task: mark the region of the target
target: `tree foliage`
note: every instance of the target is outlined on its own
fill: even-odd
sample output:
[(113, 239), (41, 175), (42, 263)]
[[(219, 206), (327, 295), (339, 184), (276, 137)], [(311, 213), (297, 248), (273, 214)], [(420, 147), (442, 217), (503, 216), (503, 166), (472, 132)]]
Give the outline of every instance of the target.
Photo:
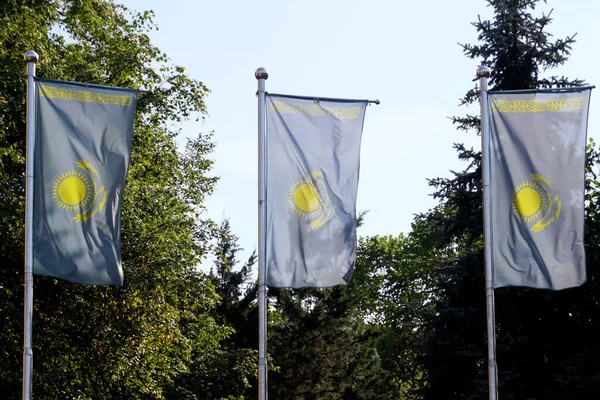
[(181, 377), (186, 383), (178, 386), (186, 388), (189, 394), (185, 399), (242, 399), (246, 392), (253, 393), (252, 387), (256, 380), (258, 357), (258, 342), (257, 338), (258, 322), (256, 302), (257, 294), (257, 285), (252, 276), (252, 270), (257, 260), (256, 252), (252, 253), (246, 262), (239, 269), (237, 255), (242, 249), (238, 244), (238, 237), (232, 233), (229, 220), (225, 219), (220, 225), (214, 250), (214, 264), (209, 274), (209, 278), (215, 287), (219, 299), (213, 311), (214, 320), (220, 325), (228, 328), (228, 335), (221, 343), (219, 349), (208, 359), (203, 348), (195, 350), (189, 373)]
[[(481, 164), (481, 153), (457, 144), (458, 157), (467, 163), (467, 168), (449, 179), (439, 178), (429, 181), (440, 204), (432, 210), (418, 217), (414, 223), (428, 234), (433, 261), (437, 259), (436, 278), (436, 308), (429, 318), (433, 330), (424, 356), (428, 382), (426, 397), (434, 399), (487, 399), (487, 364), (484, 285)], [(588, 398), (598, 390), (597, 365), (593, 367), (587, 354), (598, 355), (597, 341), (587, 339), (598, 333), (598, 299), (592, 293), (598, 292), (596, 251), (588, 247), (587, 262), (589, 282), (581, 288), (555, 292), (522, 288), (503, 288), (496, 291), (497, 350), (500, 394), (504, 399), (541, 398), (545, 399)], [(533, 16), (538, 0), (489, 0), (488, 4), (495, 10), (493, 20), (474, 22), (480, 44), (463, 46), (465, 55), (493, 68), (489, 83), (492, 90), (511, 90), (582, 85), (583, 80), (552, 76), (544, 77), (544, 71), (565, 63), (575, 40), (573, 36), (552, 41), (546, 29), (551, 20), (550, 15)], [(588, 151), (586, 241), (588, 246), (595, 242), (596, 190), (594, 170), (597, 164), (597, 153), (591, 146)], [(459, 130), (479, 132), (479, 117), (471, 115), (452, 118)], [(478, 101), (478, 87), (467, 92), (462, 101), (463, 106)], [(437, 257), (441, 248), (444, 257)]]
[(218, 299), (211, 281), (194, 269), (207, 251), (214, 229), (211, 223), (202, 218), (204, 198), (212, 192), (216, 179), (209, 176), (212, 163), (208, 156), (213, 147), (210, 136), (200, 134), (189, 142), (183, 154), (177, 151), (177, 131), (172, 125), (191, 117), (203, 118), (208, 90), (201, 82), (190, 78), (182, 67), (171, 65), (166, 55), (150, 43), (148, 32), (154, 28), (151, 12), (137, 13), (109, 1), (93, 0), (62, 1), (11, 0), (0, 3), (0, 168), (0, 267), (3, 277), (0, 287), (0, 316), (3, 328), (0, 334), (0, 384), (3, 388), (3, 398), (19, 398), (21, 389), (24, 191), (25, 141), (25, 88), (23, 54), (33, 48), (40, 56), (37, 71), (40, 77), (115, 86), (152, 89), (152, 93), (140, 94), (135, 122), (131, 163), (123, 202), (122, 241), (125, 282), (124, 287), (90, 287), (44, 277), (35, 277), (33, 342), (34, 350), (34, 395), (39, 398), (110, 399), (161, 399), (176, 377), (188, 370), (192, 354), (212, 356), (227, 333), (226, 327), (216, 323), (211, 311)]
[(337, 287), (328, 289), (317, 289), (307, 288), (295, 290), (273, 289), (269, 291), (273, 306), (269, 316), (269, 352), (275, 369), (269, 373), (269, 392), (271, 397), (285, 399), (381, 399), (394, 398), (385, 385), (385, 373), (381, 367), (381, 361), (374, 344), (375, 334), (363, 321), (356, 304), (348, 293), (348, 287)]
[[(34, 295), (34, 397), (42, 399), (257, 399), (258, 317), (256, 303), (257, 287), (252, 277), (256, 254), (240, 265), (238, 240), (226, 219), (219, 228), (204, 218), (204, 203), (216, 183), (209, 156), (213, 148), (212, 135), (199, 133), (179, 152), (177, 124), (189, 118), (204, 119), (207, 87), (190, 76), (150, 42), (148, 35), (154, 28), (152, 12), (133, 12), (109, 0), (7, 0), (0, 2), (0, 244), (0, 384), (3, 398), (20, 399), (22, 366), (24, 197), (25, 189), (25, 51), (33, 49), (39, 52), (38, 75), (46, 78), (153, 90), (139, 95), (131, 161), (123, 202), (122, 241), (125, 286), (96, 288), (36, 275)], [(483, 249), (481, 152), (456, 143), (455, 148), (467, 167), (451, 177), (429, 180), (439, 205), (415, 218), (409, 235), (366, 237), (359, 241), (356, 269), (348, 286), (323, 289), (269, 289), (268, 350), (270, 397), (280, 399), (487, 399), (487, 365)], [(587, 150), (585, 235), (588, 282), (581, 287), (557, 292), (507, 287), (495, 291), (500, 396), (504, 399), (594, 399), (600, 388), (599, 296), (600, 184), (597, 176), (600, 154), (592, 141)], [(549, 75), (547, 71), (566, 62), (575, 38), (553, 39), (547, 30), (552, 18), (536, 10), (540, 0), (486, 0), (495, 12), (491, 19), (474, 22), (479, 42), (461, 46), (466, 56), (492, 68), (489, 86), (495, 91), (584, 85), (583, 80)], [(458, 130), (479, 133), (479, 113), (451, 118)], [(477, 106), (479, 92), (476, 85), (460, 100), (463, 106)], [(215, 264), (208, 275), (198, 271), (197, 266), (211, 250)]]

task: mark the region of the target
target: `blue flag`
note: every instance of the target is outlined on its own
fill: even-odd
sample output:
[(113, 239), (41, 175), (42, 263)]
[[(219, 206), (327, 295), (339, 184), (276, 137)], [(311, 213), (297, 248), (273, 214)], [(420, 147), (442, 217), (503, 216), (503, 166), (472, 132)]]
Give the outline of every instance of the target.
[(266, 285), (274, 287), (327, 287), (347, 283), (353, 273), (356, 249), (356, 202), (359, 174), (360, 145), (367, 100), (329, 100), (270, 94), (266, 94), (267, 133), (267, 224)]
[(86, 85), (36, 78), (37, 85), (36, 104), (36, 132), (34, 156), (33, 270), (35, 274), (55, 277), (79, 283), (97, 285), (103, 284), (120, 285), (124, 282), (121, 262), (120, 229), (121, 203), (130, 157), (137, 90)]
[(569, 90), (540, 91), (489, 92), (491, 148), (490, 164), (491, 178), (491, 209), (493, 268), (494, 287), (519, 286), (557, 290), (582, 285), (586, 280), (584, 241), (584, 188), (587, 122), (591, 88), (574, 88)]

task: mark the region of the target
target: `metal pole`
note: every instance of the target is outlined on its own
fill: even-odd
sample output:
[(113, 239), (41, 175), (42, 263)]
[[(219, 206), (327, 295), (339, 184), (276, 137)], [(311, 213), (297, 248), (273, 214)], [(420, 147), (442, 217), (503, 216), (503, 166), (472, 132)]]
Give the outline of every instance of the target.
[(36, 111), (35, 100), (35, 82), (36, 64), (39, 59), (38, 53), (31, 50), (26, 52), (25, 57), (27, 64), (27, 89), (26, 122), (26, 199), (25, 222), (25, 277), (24, 310), (24, 338), (23, 361), (23, 400), (31, 400), (32, 384), (33, 354), (31, 344), (32, 323), (33, 315), (33, 251), (32, 242), (33, 212), (34, 168), (35, 122)]
[(498, 380), (496, 360), (495, 308), (493, 281), (492, 257), (491, 246), (491, 217), (490, 176), (489, 151), (490, 143), (488, 105), (488, 80), (491, 70), (485, 66), (480, 66), (477, 71), (477, 75), (480, 79), (481, 97), (481, 114), (482, 162), (483, 186), (484, 238), (485, 271), (486, 293), (487, 327), (488, 351), (488, 374), (489, 400), (498, 400)]
[(258, 227), (259, 242), (258, 267), (258, 300), (259, 324), (259, 400), (267, 400), (268, 396), (266, 351), (267, 345), (267, 319), (266, 276), (266, 203), (267, 199), (266, 194), (266, 136), (265, 113), (265, 82), (268, 77), (268, 72), (262, 67), (255, 70), (255, 76), (258, 81), (258, 142), (259, 146), (258, 177)]

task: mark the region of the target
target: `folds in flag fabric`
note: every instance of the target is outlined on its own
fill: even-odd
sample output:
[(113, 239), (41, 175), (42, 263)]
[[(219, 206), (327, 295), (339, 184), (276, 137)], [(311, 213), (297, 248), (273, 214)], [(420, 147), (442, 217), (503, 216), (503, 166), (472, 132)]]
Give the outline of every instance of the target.
[(130, 157), (137, 90), (78, 84), (37, 78), (36, 109), (36, 132), (34, 158), (33, 270), (35, 274), (55, 277), (79, 283), (97, 285), (101, 284), (120, 285), (124, 282), (121, 262), (120, 229), (121, 203)]
[(519, 286), (557, 290), (582, 285), (586, 280), (584, 242), (584, 178), (588, 111), (591, 88), (573, 89), (568, 90), (538, 91), (489, 92), (490, 133), (491, 209), (492, 243), (494, 287)]
[(359, 174), (360, 144), (367, 101), (319, 99), (266, 94), (267, 153), (266, 268), (266, 285), (274, 287), (327, 287), (347, 283), (353, 273), (356, 249), (356, 202)]

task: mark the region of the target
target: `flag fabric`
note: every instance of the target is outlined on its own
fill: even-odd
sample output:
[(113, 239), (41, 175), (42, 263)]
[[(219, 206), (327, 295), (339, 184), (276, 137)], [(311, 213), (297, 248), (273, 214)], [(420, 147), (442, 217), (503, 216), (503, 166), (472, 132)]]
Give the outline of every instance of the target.
[(359, 175), (360, 145), (367, 100), (318, 99), (266, 93), (267, 154), (266, 265), (266, 285), (273, 287), (327, 287), (348, 283), (354, 269), (356, 248), (356, 203)]
[(584, 182), (588, 109), (591, 90), (587, 88), (549, 91), (525, 91), (489, 92), (490, 133), (491, 209), (493, 271), (494, 287), (519, 286), (557, 290), (578, 286), (586, 281), (584, 241)]
[(33, 269), (34, 274), (50, 276), (84, 284), (98, 285), (102, 284), (123, 285), (120, 239), (120, 224), (121, 204), (131, 151), (133, 122), (136, 104), (137, 90), (89, 85), (36, 78), (36, 133), (34, 153)]

